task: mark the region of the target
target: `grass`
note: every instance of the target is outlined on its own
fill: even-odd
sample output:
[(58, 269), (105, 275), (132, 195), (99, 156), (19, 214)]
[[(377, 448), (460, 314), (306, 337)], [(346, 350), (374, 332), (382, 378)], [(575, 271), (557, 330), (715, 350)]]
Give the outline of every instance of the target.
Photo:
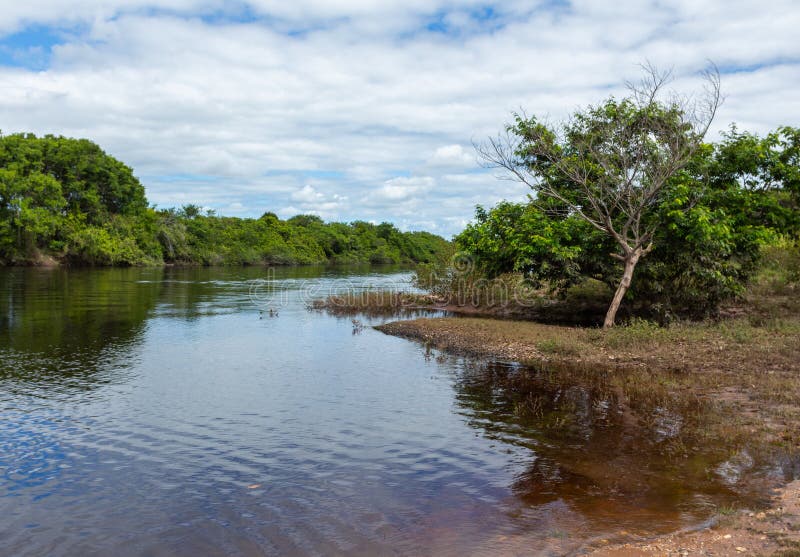
[(729, 516), (733, 516), (738, 512), (738, 508), (733, 505), (722, 505), (716, 509), (717, 514), (724, 517)]
[(429, 294), (424, 294), (404, 292), (375, 290), (367, 290), (359, 292), (351, 292), (339, 295), (332, 295), (325, 299), (319, 299), (311, 302), (310, 309), (323, 310), (335, 315), (353, 315), (357, 314), (374, 315), (389, 315), (408, 310), (430, 307), (436, 303), (437, 299)]
[(579, 347), (569, 342), (564, 342), (559, 339), (546, 339), (536, 343), (536, 348), (544, 354), (563, 356), (579, 356), (580, 352)]

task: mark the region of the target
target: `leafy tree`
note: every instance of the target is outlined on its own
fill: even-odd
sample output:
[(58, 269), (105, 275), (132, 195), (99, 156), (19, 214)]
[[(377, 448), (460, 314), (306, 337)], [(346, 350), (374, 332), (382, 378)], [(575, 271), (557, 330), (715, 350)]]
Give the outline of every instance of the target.
[(307, 227), (315, 225), (319, 225), (323, 224), (323, 220), (319, 216), (312, 214), (300, 214), (302, 215), (297, 215), (288, 219), (288, 222), (293, 225)]
[(563, 286), (575, 281), (580, 275), (578, 258), (581, 252), (578, 239), (588, 231), (578, 219), (552, 216), (535, 204), (520, 204), (503, 201), (489, 211), (480, 206), (476, 208), (475, 221), (454, 239), (460, 248), (473, 256), (483, 272), (491, 278), (510, 272), (520, 272), (537, 281), (546, 281), (555, 286)]
[(53, 236), (58, 227), (62, 217), (61, 211), (65, 204), (61, 192), (60, 184), (52, 177), (35, 171), (25, 176), (21, 175), (12, 167), (0, 168), (0, 243), (0, 251), (6, 259), (12, 261), (20, 257), (32, 256), (34, 251), (45, 246), (41, 244)]
[(742, 292), (757, 265), (762, 245), (774, 235), (774, 230), (745, 210), (746, 204), (742, 200), (750, 194), (730, 182), (727, 187), (711, 184), (715, 176), (707, 174), (714, 163), (712, 148), (705, 148), (692, 165), (673, 179), (653, 217), (659, 224), (654, 239), (655, 247), (637, 270), (637, 282), (633, 289), (633, 300), (646, 305), (660, 320), (665, 321), (676, 315), (700, 317), (715, 313), (720, 303)]
[(188, 204), (181, 207), (180, 214), (184, 217), (190, 219), (194, 218), (200, 215), (202, 210), (200, 206), (193, 204)]
[(554, 199), (570, 214), (578, 217), (614, 240), (618, 249), (610, 255), (623, 263), (623, 272), (604, 321), (604, 327), (612, 327), (621, 302), (631, 284), (634, 271), (640, 259), (653, 250), (659, 223), (653, 216), (671, 179), (692, 160), (698, 150), (720, 103), (719, 74), (715, 70), (706, 74), (709, 85), (700, 103), (690, 104), (674, 96), (666, 101), (658, 100), (668, 76), (648, 67), (646, 76), (639, 85), (630, 85), (631, 95), (620, 100), (611, 98), (600, 104), (576, 113), (559, 128), (551, 128), (536, 119), (518, 115), (504, 138), (494, 139), (478, 149), (487, 165), (504, 169), (513, 177), (531, 187), (539, 197)]
[(797, 238), (800, 233), (800, 128), (780, 127), (763, 138), (751, 133), (738, 131), (734, 125), (724, 136), (724, 140), (716, 146), (712, 166), (708, 171), (713, 187), (719, 190), (729, 190), (734, 187), (740, 192), (738, 211), (744, 213), (751, 222), (760, 222), (782, 234)]
[[(637, 280), (631, 287), (629, 297), (636, 312), (666, 321), (676, 316), (702, 317), (714, 314), (722, 301), (741, 293), (760, 264), (764, 248), (774, 245), (791, 245), (798, 232), (797, 220), (800, 213), (794, 205), (791, 180), (775, 180), (776, 175), (791, 177), (799, 165), (789, 156), (792, 146), (774, 142), (776, 137), (792, 137), (791, 128), (784, 127), (763, 137), (747, 133), (727, 133), (719, 143), (702, 145), (685, 168), (671, 177), (649, 217), (657, 224), (653, 238), (653, 249), (637, 268)], [(472, 254), (480, 269), (490, 277), (513, 271), (525, 273), (528, 277), (543, 280), (560, 289), (587, 278), (599, 279), (613, 288), (618, 282), (618, 270), (607, 254), (615, 248), (616, 241), (550, 198), (544, 198), (528, 204), (502, 203), (488, 211), (478, 206), (475, 221), (455, 238), (458, 247)], [(779, 155), (789, 162), (779, 172), (769, 169), (768, 162)], [(569, 254), (568, 260), (558, 256), (563, 253)]]

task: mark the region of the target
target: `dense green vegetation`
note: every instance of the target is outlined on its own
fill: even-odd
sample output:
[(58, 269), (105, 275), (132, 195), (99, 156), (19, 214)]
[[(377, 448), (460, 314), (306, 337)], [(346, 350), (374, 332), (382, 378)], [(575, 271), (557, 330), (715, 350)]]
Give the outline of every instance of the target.
[(441, 237), (423, 232), (401, 232), (388, 222), (376, 225), (366, 222), (326, 223), (314, 215), (300, 215), (283, 221), (269, 211), (257, 219), (243, 219), (204, 214), (194, 204), (178, 209), (158, 210), (148, 206), (144, 188), (129, 167), (103, 152), (100, 147), (88, 140), (49, 136), (39, 138), (31, 134), (0, 135), (0, 264), (34, 264), (48, 257), (74, 265), (154, 265), (166, 263), (215, 265), (425, 262), (433, 260), (449, 246)]
[[(640, 262), (626, 301), (628, 311), (635, 308), (664, 320), (677, 316), (701, 317), (714, 314), (720, 303), (741, 293), (766, 258), (779, 258), (790, 276), (796, 277), (800, 254), (797, 242), (800, 235), (800, 128), (783, 127), (763, 137), (732, 128), (719, 143), (702, 145), (685, 168), (673, 176), (655, 202), (649, 217), (654, 223), (653, 249)], [(475, 221), (455, 238), (456, 245), (473, 259), (476, 275), (492, 279), (510, 272), (525, 276), (535, 287), (545, 287), (558, 296), (564, 296), (574, 285), (591, 283), (608, 285), (598, 290), (609, 298), (619, 280), (620, 263), (609, 257), (616, 249), (614, 240), (572, 213), (556, 200), (543, 198), (526, 203), (502, 202), (490, 210), (478, 206)]]

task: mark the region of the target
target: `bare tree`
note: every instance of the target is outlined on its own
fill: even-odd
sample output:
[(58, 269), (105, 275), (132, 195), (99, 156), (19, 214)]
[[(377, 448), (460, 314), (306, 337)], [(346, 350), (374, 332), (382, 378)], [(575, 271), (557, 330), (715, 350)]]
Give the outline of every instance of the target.
[(612, 327), (621, 302), (630, 286), (637, 262), (652, 250), (658, 223), (651, 217), (672, 177), (687, 165), (700, 147), (721, 102), (719, 71), (714, 65), (703, 73), (705, 85), (701, 93), (691, 98), (664, 91), (672, 72), (661, 72), (648, 64), (643, 66), (644, 78), (638, 83), (626, 83), (630, 94), (621, 100), (610, 98), (601, 104), (578, 111), (558, 127), (550, 127), (524, 115), (515, 114), (515, 123), (507, 127), (505, 134), (475, 147), (486, 166), (506, 170), (510, 178), (518, 180), (533, 189), (539, 198), (550, 198), (570, 214), (579, 217), (612, 238), (620, 249), (611, 256), (623, 262), (623, 272), (604, 321), (604, 328)]

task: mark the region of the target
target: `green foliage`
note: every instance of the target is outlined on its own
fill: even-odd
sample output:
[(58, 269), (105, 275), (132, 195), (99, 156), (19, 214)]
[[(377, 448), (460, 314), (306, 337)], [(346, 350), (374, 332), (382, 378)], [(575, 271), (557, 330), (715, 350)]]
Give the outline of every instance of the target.
[(65, 203), (61, 193), (60, 184), (53, 178), (37, 171), (24, 175), (16, 167), (0, 168), (0, 252), (2, 259), (15, 260), (42, 247), (41, 243), (52, 237), (57, 229), (61, 216), (61, 211)]
[[(603, 226), (605, 216), (611, 217), (616, 228), (621, 231), (626, 227), (622, 225), (634, 210), (649, 207), (650, 196), (658, 195), (660, 185), (671, 169), (681, 168), (680, 162), (690, 151), (688, 146), (700, 140), (679, 103), (641, 102), (633, 98), (616, 99), (612, 97), (599, 104), (574, 113), (559, 131), (549, 127), (533, 117), (515, 115), (515, 121), (507, 130), (515, 139), (511, 165), (540, 196), (559, 199), (564, 205)], [(628, 221), (627, 228), (634, 227), (636, 223)]]
[(492, 277), (509, 272), (521, 272), (536, 281), (545, 281), (560, 285), (574, 282), (579, 276), (578, 257), (581, 251), (577, 242), (579, 238), (591, 233), (587, 224), (577, 219), (551, 217), (537, 205), (502, 202), (489, 211), (478, 205), (476, 212), (476, 219), (455, 239), (460, 248), (474, 256), (482, 272)]
[[(780, 257), (787, 278), (797, 272), (796, 244), (800, 228), (798, 188), (800, 181), (800, 130), (785, 127), (762, 138), (732, 129), (717, 145), (704, 145), (685, 169), (672, 177), (648, 214), (646, 224), (654, 230), (653, 251), (641, 260), (627, 300), (632, 308), (663, 321), (679, 316), (700, 317), (714, 315), (721, 302), (741, 294), (765, 259)], [(509, 272), (519, 272), (558, 291), (564, 297), (572, 286), (588, 279), (600, 280), (613, 289), (619, 279), (619, 264), (607, 256), (617, 249), (613, 240), (588, 226), (582, 219), (552, 201), (536, 200), (526, 204), (503, 202), (488, 211), (478, 206), (474, 222), (455, 238), (456, 246), (471, 256), (479, 272), (490, 278)], [(518, 121), (517, 125), (537, 125), (531, 121)], [(780, 248), (764, 249), (778, 244)]]
[(640, 264), (636, 281), (633, 286), (632, 299), (644, 303), (663, 321), (679, 315), (697, 318), (713, 314), (721, 302), (741, 294), (757, 266), (762, 245), (774, 236), (775, 231), (742, 211), (742, 197), (751, 195), (731, 183), (726, 188), (710, 187), (698, 177), (687, 172), (677, 177), (667, 192), (654, 217), (660, 222), (654, 239), (655, 249)]
[(113, 227), (104, 227), (88, 226), (75, 231), (69, 238), (69, 257), (79, 263), (94, 265), (115, 265), (124, 264), (129, 265), (147, 262), (132, 236), (120, 236)]
[(307, 264), (334, 263), (412, 263), (432, 261), (436, 255), (447, 247), (448, 243), (438, 236), (419, 232), (402, 233), (391, 225), (373, 225), (365, 222), (343, 223), (325, 223), (316, 215), (299, 215), (282, 222), (273, 213), (265, 213), (260, 219), (245, 219), (198, 215), (188, 218), (173, 210), (158, 212), (158, 238), (161, 243), (165, 262), (198, 263), (206, 265)]
[(770, 283), (771, 291), (777, 291), (800, 286), (800, 243), (787, 237), (779, 237), (762, 247), (761, 265), (758, 274), (759, 281)]
[(16, 134), (0, 138), (0, 168), (13, 171), (23, 179), (38, 174), (49, 176), (60, 184), (61, 192), (69, 212), (80, 213), (92, 224), (100, 224), (111, 214), (136, 215), (147, 207), (144, 189), (129, 167), (102, 151), (99, 146), (88, 140), (49, 136), (39, 138), (32, 134)]
[(268, 212), (258, 219), (223, 218), (190, 203), (178, 209), (155, 210), (148, 207), (143, 187), (133, 175), (131, 169), (105, 153), (91, 141), (49, 136), (39, 138), (31, 134), (0, 136), (0, 263), (15, 264), (35, 261), (40, 253), (48, 253), (74, 265), (143, 265), (167, 263), (213, 265), (431, 262), (450, 245), (438, 236), (421, 232), (401, 232), (389, 223), (325, 223), (316, 215), (299, 215), (283, 222), (273, 213)]
[(738, 131), (734, 125), (716, 147), (714, 157), (708, 170), (711, 186), (717, 189), (728, 190), (734, 187), (740, 192), (735, 210), (753, 222), (759, 222), (782, 234), (797, 238), (800, 233), (800, 128), (781, 127), (762, 138), (754, 134)]

